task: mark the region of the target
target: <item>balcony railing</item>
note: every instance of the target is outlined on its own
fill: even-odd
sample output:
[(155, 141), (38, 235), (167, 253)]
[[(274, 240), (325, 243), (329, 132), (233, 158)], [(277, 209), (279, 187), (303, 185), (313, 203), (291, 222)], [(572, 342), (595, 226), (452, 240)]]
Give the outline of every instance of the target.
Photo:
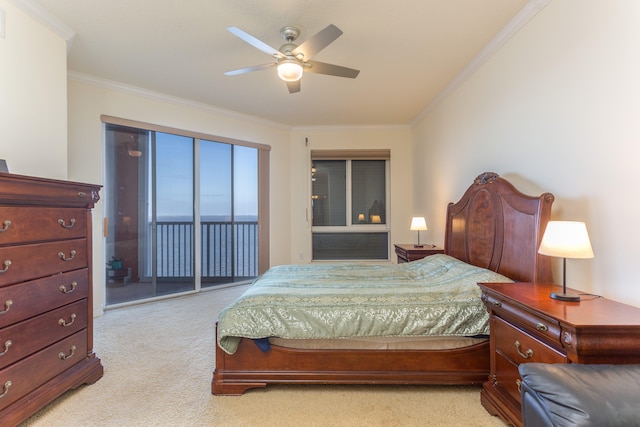
[[(201, 256), (200, 261), (202, 282), (232, 281), (256, 277), (258, 273), (257, 263), (258, 259), (258, 222), (202, 222), (200, 228)], [(192, 240), (194, 223), (190, 222), (156, 222), (157, 253), (157, 265), (156, 274), (158, 278), (166, 278), (171, 279), (193, 277), (194, 259), (194, 245)]]

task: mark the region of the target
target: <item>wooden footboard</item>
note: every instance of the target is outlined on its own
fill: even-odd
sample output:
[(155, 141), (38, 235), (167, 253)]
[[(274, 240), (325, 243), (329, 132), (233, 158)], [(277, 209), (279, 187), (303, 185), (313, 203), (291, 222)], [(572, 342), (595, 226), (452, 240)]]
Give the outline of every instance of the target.
[(216, 345), (216, 368), (213, 374), (212, 393), (216, 395), (240, 395), (250, 388), (264, 387), (268, 384), (481, 384), (488, 379), (490, 362), (489, 341), (458, 349), (448, 350), (323, 350), (293, 349), (275, 346), (266, 352), (261, 351), (251, 340), (242, 339), (236, 353), (232, 355), (226, 353)]

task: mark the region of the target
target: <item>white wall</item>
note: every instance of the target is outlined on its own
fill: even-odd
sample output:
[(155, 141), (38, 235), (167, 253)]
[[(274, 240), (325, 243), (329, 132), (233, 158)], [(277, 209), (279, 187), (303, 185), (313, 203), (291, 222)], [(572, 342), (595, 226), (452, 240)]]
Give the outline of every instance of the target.
[[(388, 127), (355, 127), (296, 128), (292, 130), (290, 147), (291, 165), (291, 202), (291, 238), (290, 242), (292, 263), (303, 263), (311, 261), (311, 242), (310, 149), (389, 149), (391, 158), (390, 165), (390, 259), (395, 262), (396, 257), (393, 251), (393, 243), (409, 243), (413, 241), (409, 229), (411, 218), (413, 214), (411, 201), (412, 197), (411, 149), (412, 137), (411, 130), (408, 126)], [(304, 144), (307, 137), (309, 144)]]
[[(271, 265), (290, 263), (290, 216), (289, 129), (250, 118), (223, 112), (212, 108), (130, 88), (122, 88), (108, 82), (100, 82), (78, 76), (69, 80), (69, 179), (104, 185), (104, 159), (102, 126), (100, 116), (107, 115), (217, 136), (232, 138), (264, 144), (271, 146), (270, 157), (270, 249)], [(104, 304), (105, 284), (104, 272), (103, 204), (100, 200), (94, 211), (94, 309), (97, 314), (101, 313)]]
[(67, 118), (66, 85), (67, 80), (66, 43), (64, 39), (42, 25), (6, 0), (0, 0), (0, 7), (5, 13), (5, 36), (0, 38), (0, 159), (6, 159), (11, 173), (58, 179), (65, 179), (67, 175)]
[[(637, 193), (640, 182), (640, 121), (640, 2), (633, 0), (553, 0), (476, 73), (415, 127), (414, 197), (416, 208), (435, 218), (434, 231), (443, 240), (446, 203), (458, 198), (477, 175), (485, 171), (494, 171), (510, 179), (524, 192), (550, 191), (556, 198), (551, 219), (586, 221), (595, 254), (594, 260), (567, 260), (567, 286), (640, 306), (639, 264), (640, 254), (640, 223), (637, 219), (640, 203)], [(560, 264), (556, 262), (556, 282), (561, 281)]]

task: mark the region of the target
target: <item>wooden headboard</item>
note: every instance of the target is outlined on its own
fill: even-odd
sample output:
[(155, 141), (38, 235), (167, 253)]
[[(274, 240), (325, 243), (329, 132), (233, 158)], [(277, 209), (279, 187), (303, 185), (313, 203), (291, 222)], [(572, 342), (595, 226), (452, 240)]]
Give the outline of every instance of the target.
[(445, 253), (471, 264), (493, 270), (516, 281), (539, 282), (552, 282), (551, 259), (537, 253), (538, 247), (550, 216), (554, 196), (546, 192), (537, 197), (528, 196), (520, 192), (510, 183), (493, 172), (485, 172), (477, 177), (458, 202), (449, 204), (447, 210), (445, 238)]

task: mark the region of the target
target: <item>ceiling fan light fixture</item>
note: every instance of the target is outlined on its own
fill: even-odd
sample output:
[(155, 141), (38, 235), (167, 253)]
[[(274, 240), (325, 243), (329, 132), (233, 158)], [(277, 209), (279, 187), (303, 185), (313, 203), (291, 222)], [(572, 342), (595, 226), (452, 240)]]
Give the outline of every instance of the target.
[(336, 25), (331, 24), (299, 45), (294, 43), (300, 33), (299, 28), (288, 26), (281, 29), (281, 34), (286, 42), (278, 50), (236, 27), (227, 27), (228, 31), (259, 50), (271, 56), (276, 61), (268, 63), (226, 72), (225, 75), (237, 75), (255, 71), (276, 68), (279, 78), (285, 82), (290, 94), (300, 92), (300, 80), (304, 72), (349, 78), (357, 78), (359, 70), (322, 62), (312, 61), (311, 58), (334, 41), (343, 33)]
[(284, 59), (278, 64), (277, 68), (278, 76), (283, 80), (289, 82), (294, 82), (300, 80), (303, 74), (303, 68), (300, 63), (293, 59)]

